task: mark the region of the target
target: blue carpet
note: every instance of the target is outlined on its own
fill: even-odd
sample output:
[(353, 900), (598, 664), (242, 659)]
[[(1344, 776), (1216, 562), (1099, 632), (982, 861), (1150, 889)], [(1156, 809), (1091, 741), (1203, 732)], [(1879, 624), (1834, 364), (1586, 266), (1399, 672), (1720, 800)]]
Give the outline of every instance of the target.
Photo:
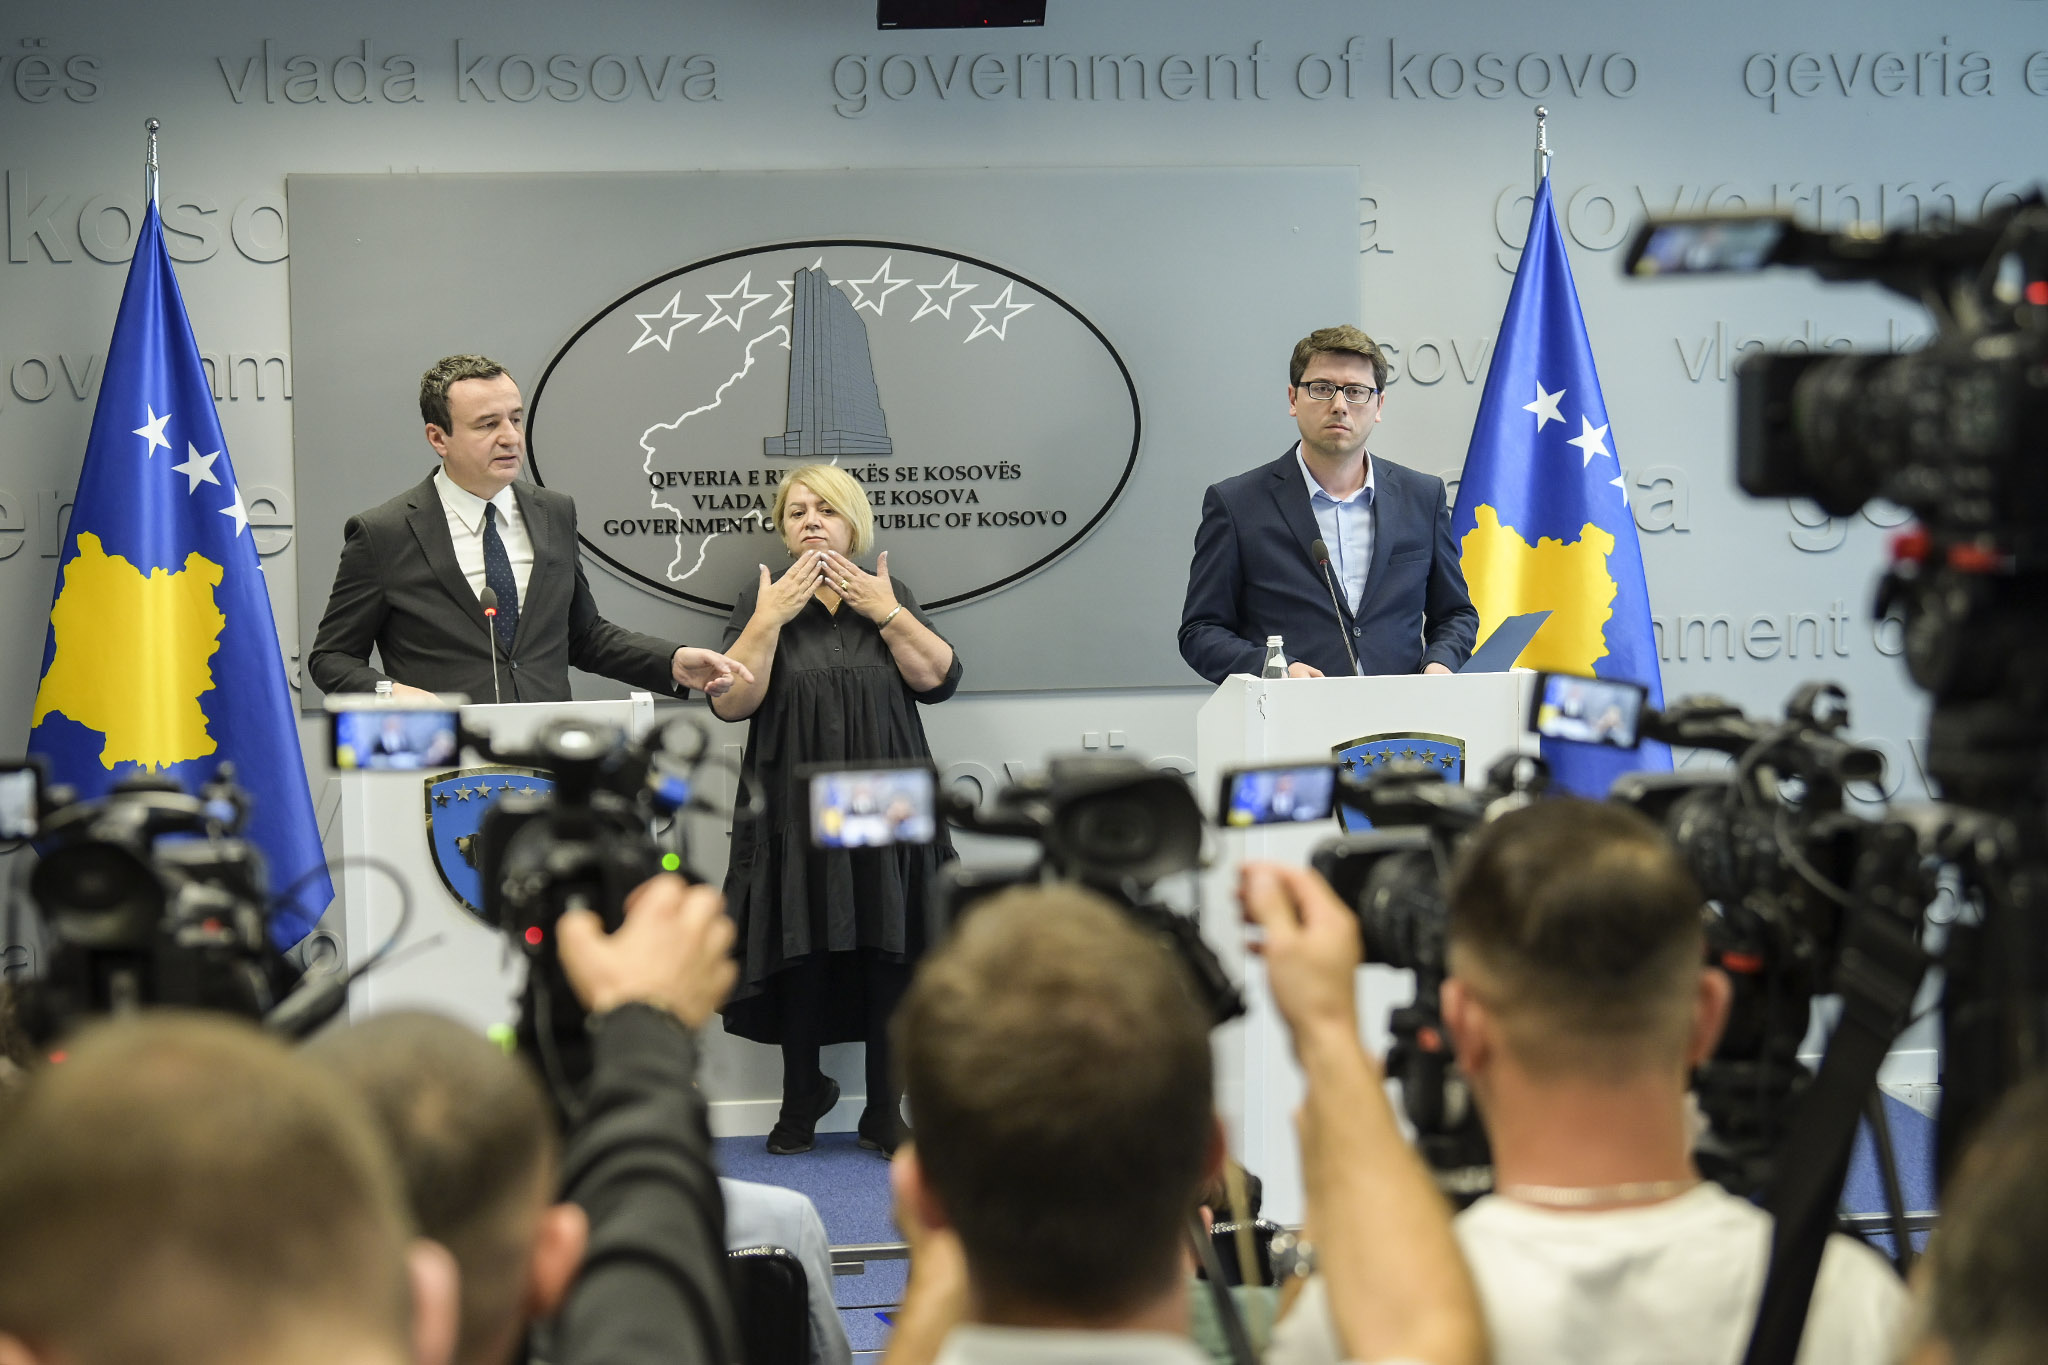
[(817, 1207), (832, 1246), (901, 1241), (893, 1223), (888, 1179), (889, 1165), (878, 1153), (859, 1148), (854, 1133), (819, 1133), (814, 1151), (794, 1156), (775, 1156), (766, 1152), (763, 1137), (753, 1136), (717, 1139), (714, 1146), (721, 1175), (794, 1189), (806, 1194)]
[[(1935, 1121), (1887, 1095), (1882, 1100), (1888, 1120), (1906, 1212), (1928, 1211), (1936, 1208), (1936, 1162)], [(1850, 1213), (1875, 1213), (1887, 1210), (1883, 1185), (1877, 1167), (1868, 1121), (1859, 1127), (1842, 1196), (1842, 1207)]]

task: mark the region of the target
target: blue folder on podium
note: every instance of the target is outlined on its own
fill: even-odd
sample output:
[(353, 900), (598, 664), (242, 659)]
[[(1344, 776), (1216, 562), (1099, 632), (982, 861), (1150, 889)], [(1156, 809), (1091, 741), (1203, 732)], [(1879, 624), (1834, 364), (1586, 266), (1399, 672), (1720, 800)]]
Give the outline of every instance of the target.
[(1458, 673), (1506, 672), (1512, 668), (1535, 634), (1552, 613), (1548, 609), (1510, 617), (1501, 623), (1475, 651)]

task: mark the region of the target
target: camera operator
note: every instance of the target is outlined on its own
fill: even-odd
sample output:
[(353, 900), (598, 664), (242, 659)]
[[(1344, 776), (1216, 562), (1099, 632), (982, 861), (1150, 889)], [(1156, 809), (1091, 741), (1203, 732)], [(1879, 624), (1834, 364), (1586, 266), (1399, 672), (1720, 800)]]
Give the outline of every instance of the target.
[[(914, 1249), (910, 1286), (889, 1355), (890, 1364), (986, 1365), (1057, 1360), (1203, 1365), (1207, 1359), (1187, 1337), (1189, 1284), (1183, 1253), (1189, 1208), (1223, 1159), (1223, 1137), (1213, 1111), (1209, 1020), (1171, 949), (1105, 900), (1073, 886), (1009, 890), (969, 910), (951, 940), (925, 960), (893, 1024), (918, 1137), (894, 1163), (899, 1215)], [(1357, 935), (1342, 905), (1308, 905), (1298, 916), (1283, 873), (1248, 880), (1247, 910), (1267, 928), (1267, 952), (1312, 1085), (1302, 1124), (1318, 1221), (1345, 1227), (1329, 1250), (1331, 1270), (1345, 1285), (1345, 1340), (1363, 1358), (1466, 1362), (1484, 1358), (1476, 1302), (1449, 1233), (1447, 1211), (1398, 1133), (1357, 1035), (1350, 995)], [(1370, 1225), (1383, 1241), (1348, 1235)]]
[[(1653, 823), (1618, 805), (1551, 799), (1508, 813), (1478, 831), (1463, 850), (1448, 889), (1449, 976), (1442, 988), (1444, 1017), (1492, 1143), (1497, 1189), (1457, 1218), (1457, 1235), (1476, 1278), (1497, 1362), (1507, 1365), (1564, 1360), (1732, 1364), (1742, 1357), (1764, 1279), (1771, 1235), (1768, 1215), (1700, 1178), (1691, 1155), (1687, 1074), (1714, 1049), (1728, 1010), (1730, 987), (1720, 971), (1703, 967), (1702, 895), (1678, 855)], [(1903, 1286), (1875, 1252), (1837, 1235), (1827, 1247), (1801, 1347), (1802, 1362), (1891, 1359), (1904, 1301)], [(1329, 1308), (1339, 1297), (1313, 1283), (1278, 1329), (1272, 1360), (1298, 1365), (1334, 1358)]]
[(2048, 1078), (2036, 1077), (2009, 1091), (1972, 1142), (1944, 1199), (1943, 1219), (1919, 1271), (1921, 1338), (1909, 1358), (1909, 1365), (2015, 1365), (2048, 1359), (2048, 1301), (2041, 1288), (2048, 1280)]
[(7, 1365), (370, 1365), (444, 1365), (455, 1340), (456, 1269), (444, 1249), (412, 1239), (397, 1174), (363, 1107), (341, 1086), (250, 1025), (217, 1016), (150, 1013), (87, 1029), (0, 1106), (0, 1361)]
[(591, 1083), (583, 1108), (568, 1137), (563, 1161), (564, 1195), (586, 1211), (590, 1231), (585, 1257), (557, 1318), (551, 1359), (559, 1365), (589, 1362), (735, 1362), (740, 1353), (724, 1270), (723, 1211), (711, 1155), (706, 1105), (695, 1084), (699, 1030), (733, 987), (732, 926), (716, 888), (686, 885), (671, 874), (646, 882), (627, 899), (621, 929), (606, 935), (595, 913), (576, 909), (562, 915), (557, 928), (561, 967), (588, 1017), (593, 1040)]

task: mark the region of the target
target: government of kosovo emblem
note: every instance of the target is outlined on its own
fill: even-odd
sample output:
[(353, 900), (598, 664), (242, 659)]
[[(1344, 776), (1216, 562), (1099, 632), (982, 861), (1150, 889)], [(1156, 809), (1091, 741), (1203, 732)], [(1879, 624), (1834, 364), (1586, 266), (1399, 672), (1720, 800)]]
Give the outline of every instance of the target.
[(505, 791), (544, 793), (552, 791), (553, 779), (534, 769), (509, 766), (480, 766), (443, 773), (425, 780), (425, 807), (428, 837), (436, 869), (448, 891), (473, 915), (482, 918), (481, 876), (476, 863), (478, 835), (486, 813)]
[[(1461, 739), (1446, 735), (1417, 732), (1388, 732), (1359, 738), (1333, 746), (1333, 756), (1353, 778), (1367, 778), (1397, 762), (1427, 763), (1448, 782), (1463, 783), (1465, 768), (1465, 744)], [(1346, 832), (1357, 833), (1372, 828), (1364, 813), (1348, 805), (1338, 806), (1339, 823)]]

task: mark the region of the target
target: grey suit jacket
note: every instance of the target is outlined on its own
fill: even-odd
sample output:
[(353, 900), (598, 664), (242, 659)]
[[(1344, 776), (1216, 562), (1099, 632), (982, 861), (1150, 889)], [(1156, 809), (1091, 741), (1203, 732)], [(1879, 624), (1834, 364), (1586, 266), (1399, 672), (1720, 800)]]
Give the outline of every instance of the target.
[[(384, 678), (433, 691), (466, 693), (477, 703), (493, 700), (490, 625), (459, 566), (441, 501), (431, 476), (414, 488), (350, 519), (330, 598), (306, 667), (316, 683), (326, 692), (370, 692)], [(615, 626), (599, 616), (579, 559), (574, 502), (566, 495), (521, 480), (512, 486), (533, 546), (534, 562), (520, 608), (513, 646), (498, 657), (498, 693), (506, 703), (570, 700), (569, 665), (648, 690), (677, 696), (670, 665), (676, 645)], [(381, 657), (382, 673), (368, 665), (373, 646)]]

